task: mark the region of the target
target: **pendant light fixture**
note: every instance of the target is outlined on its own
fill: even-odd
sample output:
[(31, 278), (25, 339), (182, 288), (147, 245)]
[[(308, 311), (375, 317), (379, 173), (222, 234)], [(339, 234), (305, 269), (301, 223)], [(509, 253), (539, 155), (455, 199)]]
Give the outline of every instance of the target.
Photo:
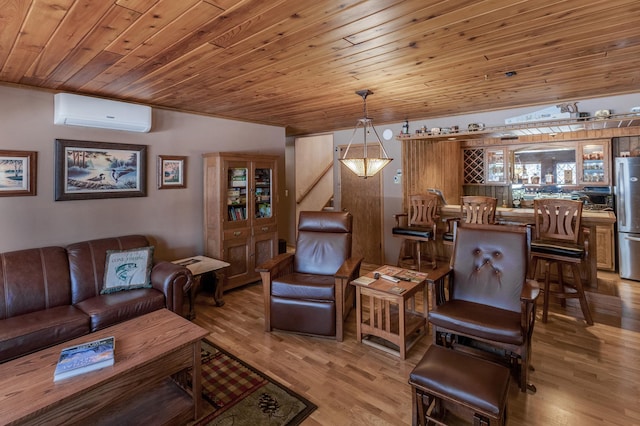
[[(364, 114), (363, 118), (359, 119), (343, 156), (339, 161), (347, 167), (358, 176), (365, 178), (374, 176), (388, 164), (393, 160), (388, 157), (378, 134), (372, 123), (372, 119), (367, 116), (367, 111), (366, 100), (367, 96), (374, 93), (369, 90), (362, 90), (354, 92), (363, 98), (363, 110)], [(363, 129), (363, 134), (364, 138), (363, 157), (348, 157), (349, 150), (360, 127)], [(380, 152), (383, 156), (371, 157), (368, 156), (367, 147), (367, 136), (372, 133), (380, 148)]]

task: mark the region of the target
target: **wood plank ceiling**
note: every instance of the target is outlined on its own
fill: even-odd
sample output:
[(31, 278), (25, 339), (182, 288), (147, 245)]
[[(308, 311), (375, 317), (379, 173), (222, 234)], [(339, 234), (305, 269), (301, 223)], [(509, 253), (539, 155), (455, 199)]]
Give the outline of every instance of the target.
[[(525, 106), (548, 105), (592, 97), (638, 92), (640, 47), (640, 2), (636, 0), (428, 0), (267, 0), (0, 0), (0, 82), (126, 100), (160, 107), (286, 127), (287, 135), (309, 134), (353, 127), (362, 113), (362, 100), (353, 92), (370, 88), (375, 94), (368, 98), (369, 115), (376, 124)], [(504, 75), (516, 70), (514, 77)]]

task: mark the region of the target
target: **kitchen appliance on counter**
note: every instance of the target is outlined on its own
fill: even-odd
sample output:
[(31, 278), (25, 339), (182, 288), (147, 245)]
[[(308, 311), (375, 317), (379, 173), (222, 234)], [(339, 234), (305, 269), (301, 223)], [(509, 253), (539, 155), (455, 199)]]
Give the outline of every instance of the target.
[(620, 277), (640, 281), (640, 225), (640, 157), (617, 157), (614, 164), (617, 226), (618, 230), (618, 253)]
[(613, 194), (611, 186), (594, 186), (592, 187), (584, 187), (581, 191), (577, 191), (579, 198), (584, 201), (584, 209), (589, 210), (596, 210), (613, 211), (614, 204), (613, 201)]

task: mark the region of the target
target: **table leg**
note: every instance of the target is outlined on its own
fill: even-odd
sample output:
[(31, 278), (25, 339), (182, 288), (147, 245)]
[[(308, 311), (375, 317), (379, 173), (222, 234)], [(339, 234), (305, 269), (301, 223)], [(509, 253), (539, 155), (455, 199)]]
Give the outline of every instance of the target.
[(199, 288), (201, 284), (201, 275), (194, 276), (194, 281), (189, 292), (188, 293), (189, 311), (187, 319), (192, 320), (195, 318), (195, 299)]
[(430, 288), (432, 287), (430, 283), (425, 283), (422, 290), (423, 296), (423, 314), (425, 318), (426, 323), (425, 326), (425, 331), (428, 336), (429, 333), (429, 327), (428, 314), (430, 309), (429, 302), (429, 296)]
[(217, 307), (222, 307), (225, 303), (223, 299), (223, 291), (226, 284), (226, 275), (222, 269), (215, 271), (216, 280), (214, 292), (214, 299)]
[(361, 327), (362, 321), (362, 301), (360, 287), (356, 287), (356, 329), (357, 327), (356, 334), (358, 344), (362, 341), (362, 325)]
[(192, 377), (192, 395), (194, 402), (194, 421), (200, 417), (202, 410), (202, 395), (201, 372), (201, 344), (199, 340), (193, 343)]
[[(404, 300), (401, 296), (397, 301), (398, 304), (399, 326), (398, 330), (399, 334), (399, 345), (400, 359), (406, 359), (406, 338), (405, 315), (406, 308)], [(390, 310), (387, 311), (390, 313)]]

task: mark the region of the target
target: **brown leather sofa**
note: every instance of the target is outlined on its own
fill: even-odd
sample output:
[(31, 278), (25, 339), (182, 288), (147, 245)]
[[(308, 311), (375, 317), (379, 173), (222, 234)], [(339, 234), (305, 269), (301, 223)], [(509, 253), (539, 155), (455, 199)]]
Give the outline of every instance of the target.
[(101, 295), (107, 250), (124, 250), (149, 246), (147, 238), (140, 235), (125, 236), (80, 242), (64, 247), (47, 247), (0, 253), (0, 363), (92, 332), (129, 319), (163, 308), (182, 314), (183, 294), (191, 288), (193, 277), (186, 267), (167, 262), (160, 262), (153, 265), (151, 276), (152, 288), (136, 289)]

